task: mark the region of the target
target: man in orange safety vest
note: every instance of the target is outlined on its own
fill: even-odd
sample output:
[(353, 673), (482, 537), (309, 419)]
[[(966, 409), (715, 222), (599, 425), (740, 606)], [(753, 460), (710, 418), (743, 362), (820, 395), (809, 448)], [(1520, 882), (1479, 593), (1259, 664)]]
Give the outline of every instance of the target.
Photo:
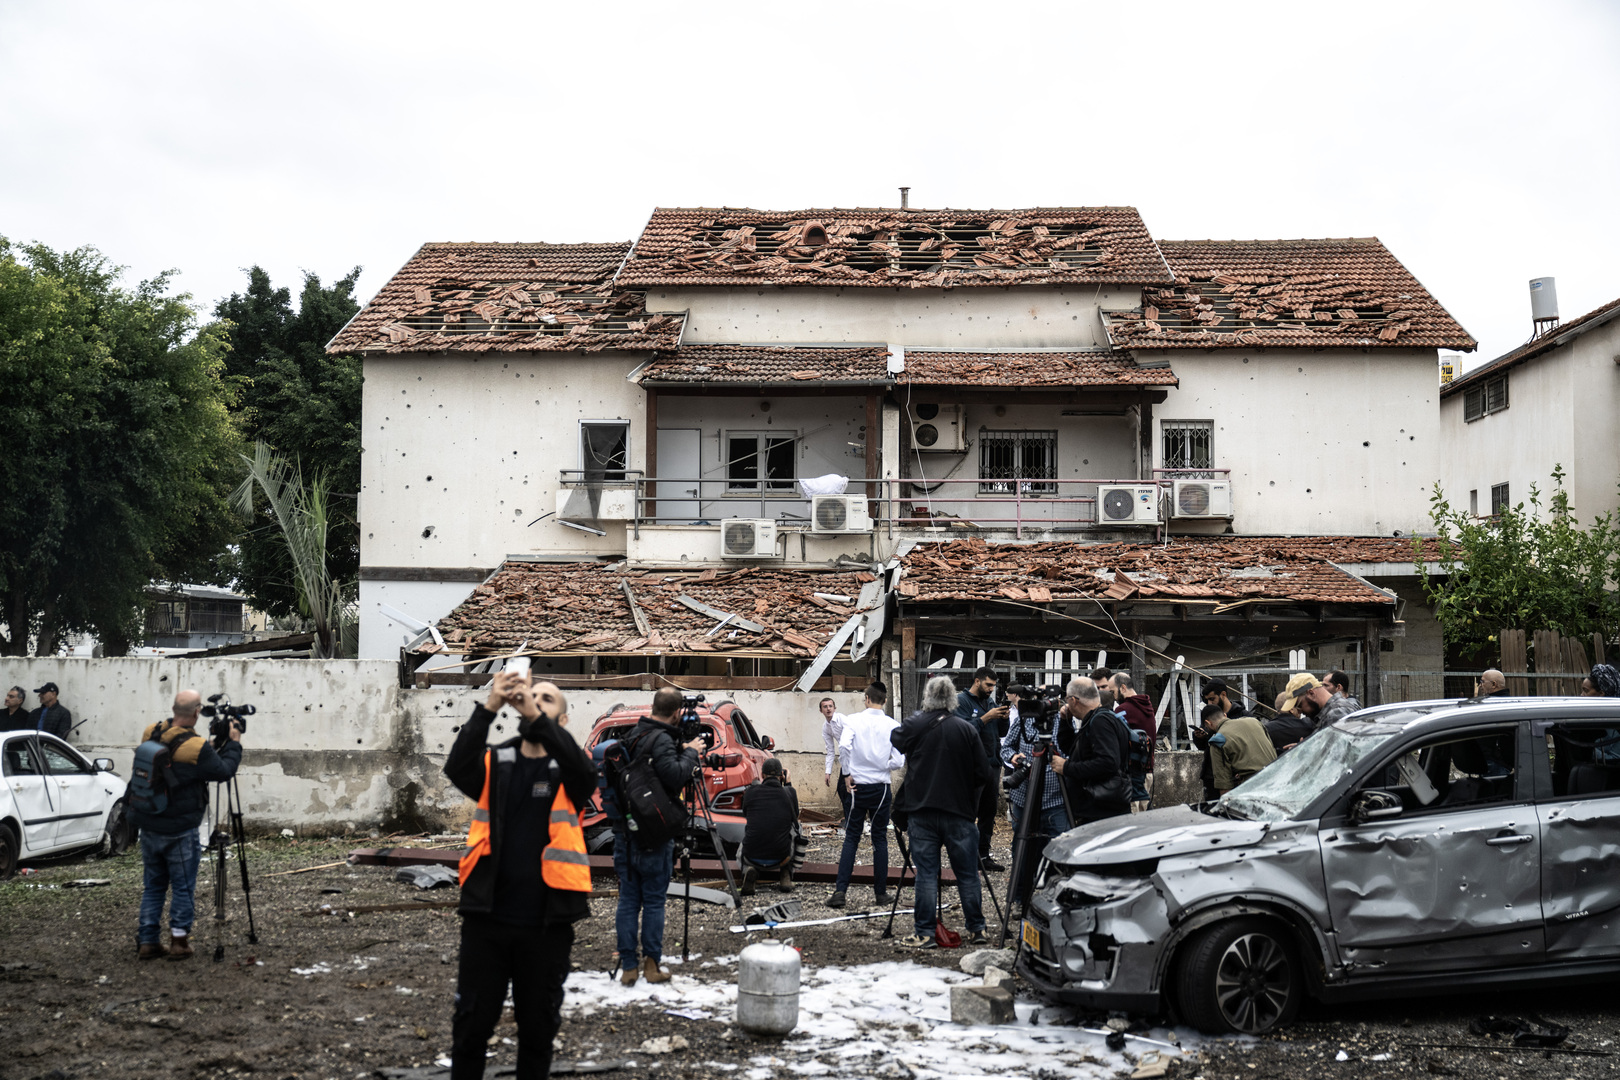
[[(549, 1075), (553, 1041), (558, 1031), (576, 921), (589, 917), (590, 868), (578, 815), (597, 785), (594, 764), (567, 730), (567, 701), (556, 686), (545, 681), (531, 685), (527, 674), (503, 671), (495, 675), (488, 697), (461, 729), (444, 765), (452, 784), (477, 802), (460, 868), (461, 947), (452, 1031), (452, 1080), (480, 1080), (485, 1073), (487, 1044), (499, 1020), (510, 987), (519, 1037), (516, 1076), (538, 1080)], [(489, 746), (490, 725), (502, 707), (509, 704), (519, 715), (518, 736)]]

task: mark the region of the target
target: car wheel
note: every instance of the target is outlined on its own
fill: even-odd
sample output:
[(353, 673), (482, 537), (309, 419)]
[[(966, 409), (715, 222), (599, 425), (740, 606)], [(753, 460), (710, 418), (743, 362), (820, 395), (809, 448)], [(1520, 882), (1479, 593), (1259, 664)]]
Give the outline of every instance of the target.
[(1299, 1009), (1305, 988), (1290, 936), (1279, 924), (1263, 919), (1239, 918), (1210, 927), (1188, 943), (1180, 968), (1180, 1002), (1187, 1019), (1201, 1031), (1211, 1034), (1237, 1033), (1259, 1035), (1288, 1024)]
[(120, 799), (113, 806), (109, 812), (101, 841), (99, 852), (103, 857), (113, 857), (122, 854), (129, 846), (131, 838), (131, 826), (127, 816), (125, 800)]
[(15, 875), (20, 855), (20, 847), (17, 835), (9, 825), (0, 824), (0, 880), (8, 880)]

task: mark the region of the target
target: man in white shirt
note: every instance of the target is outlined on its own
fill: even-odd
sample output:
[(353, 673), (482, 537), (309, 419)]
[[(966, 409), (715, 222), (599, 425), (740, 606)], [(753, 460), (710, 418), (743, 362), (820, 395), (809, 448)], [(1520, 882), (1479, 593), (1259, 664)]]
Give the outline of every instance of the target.
[[(846, 719), (844, 715), (837, 712), (834, 700), (828, 696), (820, 701), (819, 708), (824, 720), (822, 731), (825, 751), (824, 772), (824, 785), (833, 786), (836, 765), (839, 761), (838, 747)], [(848, 818), (851, 798), (847, 783), (848, 776), (839, 765), (836, 776), (838, 796), (842, 807), (841, 827)]]
[(865, 692), (866, 710), (845, 719), (838, 746), (843, 771), (849, 775), (845, 785), (853, 796), (846, 817), (845, 836), (834, 893), (828, 900), (828, 907), (844, 908), (847, 888), (853, 873), (856, 853), (865, 821), (870, 815), (874, 865), (875, 903), (880, 906), (890, 902), (887, 891), (888, 853), (887, 831), (892, 804), (889, 771), (904, 767), (905, 756), (893, 748), (889, 735), (899, 724), (882, 710), (888, 694), (883, 684), (874, 681)]

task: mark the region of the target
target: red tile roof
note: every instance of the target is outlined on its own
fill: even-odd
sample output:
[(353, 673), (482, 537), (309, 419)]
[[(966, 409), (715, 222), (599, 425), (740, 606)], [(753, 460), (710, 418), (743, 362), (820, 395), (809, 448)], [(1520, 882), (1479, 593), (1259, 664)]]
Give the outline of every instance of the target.
[(865, 346), (852, 348), (750, 344), (689, 344), (672, 353), (661, 354), (641, 371), (636, 380), (645, 385), (676, 383), (705, 384), (745, 384), (780, 383), (808, 385), (831, 382), (883, 385), (891, 381), (886, 369), (889, 350), (882, 346)]
[[(1191, 545), (1203, 543), (1245, 547), (1263, 556), (1318, 558), (1341, 564), (1411, 563), (1415, 561), (1414, 539), (1410, 537), (1312, 536), (1296, 537), (1233, 537), (1207, 538), (1187, 537), (1176, 542)], [(1439, 541), (1431, 537), (1421, 540), (1424, 560), (1430, 562), (1440, 559)]]
[(817, 209), (779, 212), (734, 208), (661, 208), (654, 211), (616, 283), (622, 287), (756, 284), (935, 288), (973, 286), (1167, 283), (1172, 279), (1137, 210), (1127, 207), (1003, 210)]
[[(528, 650), (551, 653), (640, 654), (737, 654), (798, 659), (814, 656), (855, 611), (855, 606), (817, 597), (815, 592), (857, 598), (872, 574), (799, 571), (749, 567), (685, 572), (613, 569), (597, 564), (544, 564), (509, 561), (438, 625), (450, 650), (489, 655), (510, 652), (526, 641)], [(677, 601), (684, 595), (725, 613), (732, 613), (756, 627), (729, 625), (710, 637), (718, 621)], [(627, 581), (652, 633), (642, 635), (622, 589)]]
[(980, 352), (906, 349), (906, 369), (899, 382), (921, 385), (965, 385), (1005, 387), (1128, 386), (1179, 386), (1179, 379), (1169, 367), (1143, 367), (1126, 352), (1051, 351), (1043, 350), (1021, 351), (1012, 350)]
[(917, 544), (902, 560), (904, 571), (898, 588), (904, 601), (915, 602), (1005, 599), (1033, 603), (1059, 602), (1090, 598), (1107, 602), (1131, 599), (1214, 602), (1216, 608), (1244, 602), (1367, 604), (1388, 607), (1394, 599), (1320, 558), (1254, 544), (1242, 539), (1175, 541), (1168, 544), (1086, 544), (1066, 542), (1027, 544), (992, 544), (977, 538)]
[(674, 347), (678, 342), (683, 316), (647, 313), (641, 294), (611, 289), (610, 282), (629, 249), (629, 244), (429, 243), (424, 245), (328, 345), (328, 352), (395, 353), (429, 351), (599, 351), (609, 349), (643, 350)]
[(1174, 285), (1144, 289), (1140, 311), (1107, 313), (1109, 333), (1115, 343), (1128, 348), (1380, 347), (1474, 349), (1477, 344), (1377, 238), (1273, 241), (1165, 241), (1159, 245), (1177, 280)]
[(1563, 344), (1620, 316), (1620, 299), (1616, 299), (1546, 333), (1442, 386), (1441, 398), (1451, 396), (1483, 378), (1542, 355)]

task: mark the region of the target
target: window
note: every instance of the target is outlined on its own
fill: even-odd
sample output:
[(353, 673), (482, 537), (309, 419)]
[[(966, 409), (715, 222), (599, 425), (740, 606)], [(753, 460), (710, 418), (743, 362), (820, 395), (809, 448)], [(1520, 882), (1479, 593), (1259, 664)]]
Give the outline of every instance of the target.
[(1057, 434), (1056, 430), (1014, 431), (991, 431), (981, 428), (979, 434), (980, 458), (980, 494), (1014, 493), (1015, 489), (1022, 494), (1050, 494), (1056, 491), (1056, 485), (1047, 481), (1056, 480)]
[[(1161, 425), (1162, 465), (1163, 469), (1208, 470), (1213, 468), (1212, 442), (1213, 420), (1164, 420)], [(1213, 474), (1205, 474), (1209, 478), (1213, 478)]]
[(1472, 489), (1469, 493), (1469, 502), (1470, 514), (1477, 517), (1479, 513), (1478, 489)]
[(1505, 372), (1466, 389), (1464, 393), (1464, 422), (1472, 422), (1486, 415), (1506, 409), (1509, 405), (1508, 378)]
[(794, 488), (796, 471), (795, 454), (796, 432), (725, 432), (722, 437), (726, 451), (727, 492), (791, 492)]
[(1559, 723), (1552, 728), (1549, 756), (1555, 798), (1614, 798), (1620, 795), (1620, 729), (1596, 723)]
[(1517, 726), (1472, 731), (1461, 735), (1448, 733), (1408, 751), (1382, 769), (1371, 787), (1378, 787), (1398, 797), (1405, 813), (1507, 802), (1516, 799), (1515, 780)]
[(623, 481), (628, 464), (629, 421), (619, 420), (607, 421), (580, 421), (580, 466), (585, 482)]
[(1491, 487), (1491, 516), (1499, 515), (1502, 511), (1510, 508), (1509, 489), (1509, 483), (1502, 483)]
[(54, 775), (70, 775), (81, 774), (96, 771), (87, 764), (59, 745), (41, 739), (39, 745), (46, 762), (48, 772)]

